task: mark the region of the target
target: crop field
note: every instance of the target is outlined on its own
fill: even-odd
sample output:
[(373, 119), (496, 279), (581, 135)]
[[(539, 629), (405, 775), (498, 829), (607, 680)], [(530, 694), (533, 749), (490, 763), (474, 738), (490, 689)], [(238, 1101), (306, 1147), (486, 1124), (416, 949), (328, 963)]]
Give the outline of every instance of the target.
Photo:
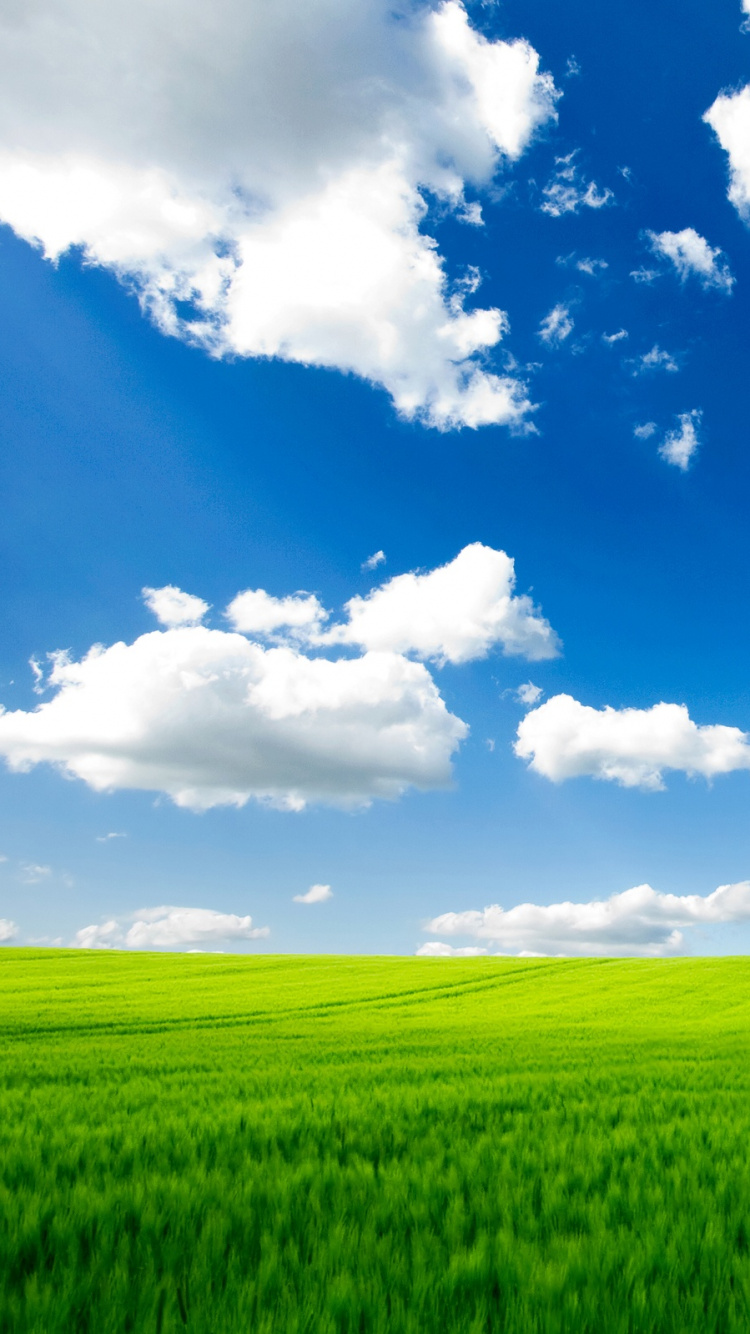
[(742, 958), (659, 961), (315, 958), (5, 950), (0, 957), (0, 1334), (165, 1334), (186, 1329), (203, 1334), (470, 1334), (563, 1331), (573, 1334), (719, 1334), (750, 1329), (750, 961)]

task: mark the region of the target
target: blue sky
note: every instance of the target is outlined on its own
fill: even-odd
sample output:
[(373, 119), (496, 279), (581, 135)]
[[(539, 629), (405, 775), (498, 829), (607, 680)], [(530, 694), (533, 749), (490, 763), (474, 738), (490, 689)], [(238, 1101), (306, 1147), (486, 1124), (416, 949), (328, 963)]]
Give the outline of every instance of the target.
[[(218, 4), (208, 39), (197, 6), (187, 6), (185, 43), (153, 49), (151, 25), (169, 5), (112, 6), (89, 43), (87, 8), (76, 0), (45, 0), (24, 25), (7, 26), (0, 136), (3, 634), (0, 913), (8, 940), (102, 945), (338, 952), (733, 952), (750, 946), (748, 622), (748, 381), (743, 344), (749, 284), (750, 44), (737, 3), (632, 5), (605, 20), (590, 4), (404, 5), (398, 17), (374, 0), (353, 14), (341, 0), (279, 7), (274, 23), (255, 5)], [(207, 678), (225, 679), (232, 632), (263, 667), (262, 754), (245, 773), (257, 720), (235, 696), (207, 778), (203, 767), (225, 699)], [(277, 603), (264, 603), (267, 629), (222, 614), (240, 591), (262, 589), (273, 599), (313, 593), (331, 618), (291, 625)], [(216, 661), (209, 672), (200, 624), (157, 621), (141, 594), (172, 586), (205, 601)], [(135, 644), (102, 681), (46, 658), (63, 649), (75, 666), (94, 645)], [(500, 551), (515, 561), (515, 588), (498, 577), (467, 631), (467, 608)], [(377, 626), (358, 630), (344, 604), (381, 586)], [(450, 595), (423, 581), (471, 548), (480, 564), (458, 566)], [(524, 597), (521, 639), (511, 642), (500, 600)], [(305, 663), (338, 663), (321, 706)], [(407, 637), (433, 587), (431, 641)], [(214, 72), (190, 64), (190, 42), (211, 44)], [(539, 649), (539, 622), (563, 641), (558, 657)], [(470, 348), (471, 311), (497, 311)], [(314, 884), (332, 887), (326, 902), (293, 903)], [(180, 687), (163, 664), (180, 640)], [(395, 743), (388, 728), (407, 711), (410, 730)], [(125, 132), (134, 89), (143, 89), (134, 129)], [(530, 680), (544, 693), (525, 703), (515, 691)], [(417, 570), (423, 582), (388, 583)]]

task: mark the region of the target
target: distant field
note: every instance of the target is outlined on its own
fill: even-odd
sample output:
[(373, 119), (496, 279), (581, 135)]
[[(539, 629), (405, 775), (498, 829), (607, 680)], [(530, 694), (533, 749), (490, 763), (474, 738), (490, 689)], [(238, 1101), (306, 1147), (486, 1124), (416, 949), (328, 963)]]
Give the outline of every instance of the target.
[(750, 959), (647, 961), (462, 960), (141, 955), (5, 949), (0, 956), (0, 1334), (160, 1334), (187, 1329), (205, 1334), (412, 1334), (564, 1331), (568, 1334), (720, 1334), (750, 1330)]

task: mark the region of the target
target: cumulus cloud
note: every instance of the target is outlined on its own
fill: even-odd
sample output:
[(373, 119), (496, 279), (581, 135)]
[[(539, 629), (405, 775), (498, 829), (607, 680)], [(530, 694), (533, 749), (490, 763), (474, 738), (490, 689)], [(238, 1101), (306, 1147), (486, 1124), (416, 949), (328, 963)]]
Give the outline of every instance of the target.
[(311, 800), (348, 806), (366, 803), (375, 797), (396, 798), (409, 784), (428, 790), (450, 782), (450, 757), (468, 729), (448, 712), (426, 667), (391, 652), (368, 653), (352, 661), (309, 658), (287, 646), (265, 648), (239, 635), (195, 626), (142, 635), (133, 643), (93, 648), (80, 662), (59, 656), (49, 677), (56, 696), (33, 711), (0, 714), (0, 751), (14, 770), (47, 761), (99, 791), (132, 788), (165, 792), (179, 805), (197, 810), (223, 804), (243, 805), (252, 797), (298, 810)]
[[(446, 936), (466, 936), (495, 943), (502, 951), (524, 955), (626, 955), (659, 956), (682, 951), (685, 946), (684, 928), (750, 921), (750, 882), (721, 886), (708, 896), (663, 894), (644, 884), (601, 900), (540, 905), (525, 903), (507, 910), (495, 904), (480, 910), (442, 914), (427, 924), (424, 931)], [(432, 942), (419, 953), (454, 953), (437, 942)]]
[(251, 917), (224, 913), (209, 909), (178, 907), (166, 905), (142, 910), (128, 918), (113, 919), (100, 925), (93, 924), (79, 930), (71, 943), (73, 948), (172, 949), (234, 941), (234, 942), (268, 938), (269, 928), (253, 928)]
[(515, 693), (518, 701), (528, 707), (535, 705), (544, 693), (543, 689), (530, 681), (519, 686)]
[(657, 424), (652, 421), (634, 425), (633, 433), (636, 438), (645, 440), (650, 438), (657, 432)]
[(317, 632), (328, 615), (315, 595), (300, 593), (281, 598), (272, 597), (263, 589), (245, 591), (238, 594), (226, 609), (226, 615), (236, 630), (243, 633), (267, 635), (281, 629), (307, 637)]
[(569, 213), (577, 213), (584, 207), (598, 209), (614, 202), (613, 192), (607, 188), (601, 191), (594, 181), (585, 182), (576, 160), (578, 149), (569, 154), (555, 159), (556, 170), (553, 176), (544, 188), (543, 195), (542, 211), (553, 217), (559, 217)]
[(694, 228), (686, 228), (679, 232), (665, 231), (659, 234), (649, 230), (647, 234), (653, 253), (671, 262), (683, 283), (690, 276), (696, 277), (704, 289), (714, 288), (729, 293), (735, 281), (721, 249), (713, 248)]
[(485, 656), (493, 647), (500, 646), (505, 655), (521, 655), (532, 661), (556, 657), (561, 645), (553, 629), (527, 595), (513, 595), (516, 579), (513, 559), (505, 553), (476, 542), (464, 548), (453, 561), (426, 574), (410, 573), (396, 576), (364, 597), (355, 597), (346, 604), (347, 624), (335, 627), (326, 635), (330, 643), (357, 644), (367, 649), (416, 654), (420, 658), (457, 664)]
[(703, 117), (714, 131), (729, 160), (729, 184), (728, 197), (743, 220), (750, 223), (750, 84), (733, 93), (720, 94)]
[(654, 371), (662, 370), (671, 373), (679, 371), (679, 365), (672, 354), (660, 348), (656, 343), (648, 352), (632, 360), (630, 364), (633, 368), (632, 374), (636, 376)]
[(18, 937), (18, 929), (16, 925), (11, 919), (0, 918), (0, 943), (7, 943)]
[(556, 304), (540, 323), (538, 334), (541, 340), (549, 346), (559, 346), (570, 334), (574, 327), (574, 322), (570, 315), (570, 309), (562, 304)]
[(40, 883), (51, 875), (53, 869), (47, 865), (31, 863), (22, 863), (20, 869), (20, 873), (23, 883), (31, 885)]
[(473, 946), (463, 947), (454, 947), (442, 942), (432, 941), (424, 944), (416, 950), (416, 955), (422, 957), (473, 957), (486, 955), (490, 951), (486, 948)]
[(460, 0), (394, 7), (386, 0), (347, 5), (341, 0), (289, 0), (273, 6), (258, 0), (218, 0), (208, 9), (196, 0), (185, 0), (176, 23), (172, 0), (121, 0), (93, 7), (85, 0), (38, 0), (19, 20), (11, 9), (0, 20), (0, 217), (51, 259), (79, 246), (87, 263), (105, 266), (139, 292), (143, 306), (162, 330), (205, 348), (214, 355), (270, 356), (354, 373), (386, 388), (401, 413), (441, 427), (520, 422), (530, 407), (523, 385), (488, 368), (483, 358), (508, 329), (499, 308), (466, 308), (451, 289), (436, 243), (422, 231), (428, 191), (469, 224), (482, 222), (478, 202), (466, 203), (465, 190), (479, 191), (522, 155), (538, 128), (554, 119), (557, 92), (528, 41), (488, 41), (471, 24)]
[[(347, 807), (365, 805), (375, 798), (394, 799), (411, 786), (427, 791), (450, 784), (452, 755), (469, 729), (448, 711), (428, 668), (408, 656), (458, 664), (485, 656), (493, 648), (534, 660), (554, 657), (560, 649), (556, 634), (528, 595), (514, 596), (514, 562), (506, 553), (474, 543), (446, 565), (427, 573), (401, 575), (345, 605), (346, 621), (321, 629), (327, 614), (312, 593), (276, 599), (262, 590), (247, 590), (232, 600), (226, 613), (237, 629), (231, 632), (184, 624), (140, 636), (133, 644), (96, 645), (79, 661), (61, 651), (48, 655), (51, 665), (45, 688), (55, 694), (32, 711), (0, 711), (0, 753), (15, 771), (46, 761), (100, 791), (139, 789), (166, 793), (180, 806), (198, 810), (224, 804), (241, 806), (252, 798), (294, 810), (316, 801)], [(180, 607), (200, 601), (171, 588), (170, 601)]]
[(699, 446), (698, 430), (702, 419), (702, 410), (695, 409), (690, 412), (678, 414), (678, 427), (668, 432), (659, 448), (659, 455), (669, 463), (686, 472)]
[(293, 896), (293, 901), (297, 903), (312, 905), (322, 903), (330, 900), (333, 896), (333, 892), (330, 885), (322, 884), (316, 884), (311, 886), (306, 893)]
[(142, 593), (145, 603), (161, 624), (171, 628), (182, 626), (199, 624), (209, 609), (209, 604), (199, 597), (188, 594), (173, 585), (168, 585), (160, 588), (143, 587)]
[(717, 775), (750, 768), (750, 736), (734, 726), (694, 724), (685, 705), (661, 702), (648, 709), (606, 707), (599, 709), (583, 705), (568, 694), (559, 694), (525, 716), (518, 727), (515, 754), (528, 762), (531, 769), (556, 782), (584, 775), (654, 791), (664, 788), (663, 772), (674, 770), (711, 779)]
[(609, 346), (613, 345), (629, 337), (628, 331), (623, 328), (612, 334), (602, 334), (602, 341)]
[(365, 560), (360, 568), (364, 571), (372, 571), (380, 565), (386, 562), (386, 556), (383, 550), (378, 550)]

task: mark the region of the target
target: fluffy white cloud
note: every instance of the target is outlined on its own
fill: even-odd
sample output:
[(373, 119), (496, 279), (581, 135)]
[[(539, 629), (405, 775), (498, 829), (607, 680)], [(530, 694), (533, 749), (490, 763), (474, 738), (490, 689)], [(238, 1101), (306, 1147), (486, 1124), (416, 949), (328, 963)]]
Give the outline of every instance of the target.
[(7, 943), (16, 938), (18, 934), (18, 929), (15, 923), (8, 919), (0, 918), (0, 943)]
[(315, 595), (299, 593), (281, 598), (272, 597), (263, 589), (245, 591), (238, 594), (226, 609), (226, 615), (236, 630), (244, 633), (266, 635), (282, 629), (308, 637), (318, 632), (322, 623), (329, 616)]
[(686, 228), (679, 232), (665, 231), (661, 233), (646, 232), (654, 254), (671, 261), (682, 282), (690, 276), (695, 276), (704, 288), (714, 288), (730, 293), (735, 281), (721, 249), (713, 248), (694, 228)]
[(448, 712), (426, 667), (390, 652), (372, 652), (350, 661), (309, 658), (287, 646), (266, 649), (238, 634), (194, 627), (145, 634), (129, 645), (95, 646), (80, 662), (57, 656), (49, 680), (57, 695), (34, 710), (0, 714), (0, 751), (15, 771), (43, 762), (52, 763), (100, 791), (128, 788), (164, 791), (179, 805), (198, 810), (221, 804), (243, 805), (251, 796), (295, 810), (316, 799), (350, 807), (377, 797), (394, 798), (410, 785), (429, 790), (449, 783), (451, 755), (468, 729)]
[(465, 947), (454, 947), (442, 942), (436, 941), (425, 943), (415, 951), (418, 957), (475, 957), (485, 955), (489, 952), (487, 948), (471, 946)]
[(744, 221), (750, 222), (750, 83), (737, 92), (720, 95), (705, 114), (703, 119), (711, 126), (729, 159), (730, 179), (728, 197)]
[(540, 323), (538, 335), (543, 342), (549, 346), (558, 346), (568, 338), (574, 327), (574, 322), (570, 315), (570, 309), (562, 304), (556, 304)]
[(717, 775), (750, 768), (750, 736), (735, 727), (719, 725), (696, 726), (684, 705), (659, 703), (648, 709), (626, 708), (618, 710), (608, 706), (600, 710), (584, 705), (567, 694), (558, 694), (524, 717), (518, 727), (515, 753), (535, 771), (556, 782), (583, 775), (619, 782), (622, 786), (658, 790), (664, 787), (663, 772), (672, 769), (710, 779)]
[(293, 901), (297, 903), (312, 905), (322, 903), (330, 900), (333, 896), (333, 891), (329, 885), (321, 884), (314, 884), (306, 893), (293, 896)]
[(519, 686), (515, 693), (518, 701), (528, 707), (535, 705), (544, 693), (542, 688), (529, 681)]
[(145, 586), (141, 592), (145, 602), (160, 623), (170, 628), (200, 623), (209, 609), (209, 604), (199, 597), (188, 594), (173, 585), (168, 585), (157, 589)]
[(143, 910), (127, 919), (113, 919), (101, 925), (92, 924), (79, 930), (71, 943), (73, 948), (174, 949), (233, 941), (245, 941), (269, 937), (269, 928), (253, 928), (251, 917), (223, 913), (210, 909), (175, 907), (166, 905)]
[(633, 375), (639, 375), (653, 371), (662, 370), (672, 373), (679, 371), (679, 366), (673, 355), (660, 348), (656, 343), (648, 352), (631, 361), (633, 368)]
[(645, 440), (650, 438), (657, 432), (657, 424), (652, 421), (634, 425), (633, 433), (636, 438)]
[(508, 325), (502, 310), (464, 309), (460, 292), (452, 294), (435, 242), (421, 231), (427, 189), (470, 224), (482, 221), (478, 204), (465, 201), (464, 191), (489, 185), (499, 166), (517, 161), (538, 128), (555, 117), (556, 90), (527, 41), (488, 41), (472, 26), (460, 1), (406, 5), (395, 12), (388, 0), (365, 0), (354, 7), (341, 0), (217, 1), (209, 8), (195, 0), (124, 0), (92, 6), (88, 0), (38, 0), (22, 12), (11, 6), (0, 17), (0, 217), (52, 259), (76, 245), (88, 262), (106, 266), (136, 288), (156, 324), (219, 355), (270, 356), (353, 372), (387, 388), (400, 412), (442, 427), (520, 422), (529, 406), (522, 384), (487, 370), (481, 354), (498, 343)]
[(659, 455), (668, 462), (686, 472), (699, 445), (698, 431), (702, 418), (702, 410), (695, 409), (690, 412), (678, 415), (679, 426), (668, 432), (659, 448)]
[(613, 193), (608, 187), (601, 191), (594, 181), (586, 182), (583, 178), (576, 160), (578, 149), (565, 156), (555, 158), (556, 172), (544, 188), (543, 195), (542, 211), (553, 217), (558, 217), (571, 212), (576, 213), (583, 207), (598, 209), (615, 201)]
[(380, 565), (386, 562), (386, 556), (383, 550), (379, 550), (365, 560), (360, 568), (364, 571), (372, 571)]
[(325, 637), (330, 643), (357, 644), (367, 649), (409, 653), (441, 663), (462, 663), (485, 656), (497, 644), (506, 655), (521, 655), (533, 661), (555, 657), (561, 646), (553, 629), (527, 595), (514, 596), (515, 577), (514, 560), (505, 553), (476, 542), (464, 548), (453, 561), (426, 574), (410, 573), (394, 577), (365, 597), (355, 597), (346, 604), (348, 623), (332, 628)]
[[(564, 902), (549, 905), (521, 904), (508, 910), (494, 904), (481, 911), (448, 912), (428, 922), (424, 931), (445, 936), (466, 936), (495, 943), (502, 951), (524, 955), (634, 955), (657, 956), (681, 951), (686, 943), (681, 928), (750, 921), (750, 881), (720, 887), (708, 896), (661, 894), (645, 884), (601, 900), (580, 903)], [(433, 954), (455, 952), (433, 941), (418, 952)]]

